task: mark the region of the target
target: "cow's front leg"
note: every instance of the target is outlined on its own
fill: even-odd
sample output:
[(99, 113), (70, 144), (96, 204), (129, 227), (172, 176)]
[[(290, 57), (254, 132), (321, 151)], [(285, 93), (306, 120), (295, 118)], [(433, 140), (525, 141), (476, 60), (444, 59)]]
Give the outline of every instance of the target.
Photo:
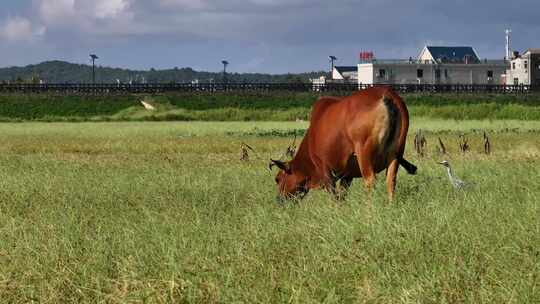
[(328, 192), (335, 196), (337, 192), (337, 186), (336, 182), (337, 180), (331, 177), (324, 179), (321, 184), (323, 189)]
[(349, 188), (352, 183), (353, 178), (347, 177), (345, 177), (341, 179), (340, 178), (340, 182), (339, 187), (336, 187), (336, 191), (335, 196), (336, 200), (341, 201), (343, 201), (346, 197), (348, 193)]

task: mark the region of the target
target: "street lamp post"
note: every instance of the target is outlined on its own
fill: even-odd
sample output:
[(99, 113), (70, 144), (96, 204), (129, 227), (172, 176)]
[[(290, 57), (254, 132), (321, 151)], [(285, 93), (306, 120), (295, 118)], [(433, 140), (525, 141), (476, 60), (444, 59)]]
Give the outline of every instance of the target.
[(223, 59), (222, 63), (224, 67), (223, 70), (223, 82), (225, 83), (227, 82), (226, 73), (226, 68), (229, 63), (228, 61), (224, 60)]
[(99, 59), (99, 57), (98, 56), (94, 54), (90, 54), (90, 57), (92, 61), (92, 82), (95, 86), (95, 60)]

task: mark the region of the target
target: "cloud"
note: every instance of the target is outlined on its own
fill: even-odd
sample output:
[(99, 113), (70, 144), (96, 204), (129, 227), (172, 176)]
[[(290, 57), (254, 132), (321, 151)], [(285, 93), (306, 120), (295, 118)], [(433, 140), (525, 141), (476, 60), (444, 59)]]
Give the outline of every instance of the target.
[(114, 18), (125, 12), (129, 8), (130, 4), (127, 0), (102, 0), (98, 1), (95, 1), (95, 10), (94, 10), (96, 18), (102, 19), (107, 18)]
[(98, 23), (104, 20), (111, 22), (117, 21), (122, 22), (126, 19), (132, 18), (130, 10), (131, 0), (96, 0), (92, 1), (82, 0), (38, 0), (38, 10), (40, 18), (45, 24), (53, 26), (62, 26), (77, 27), (81, 29), (86, 30), (93, 28)]
[(40, 0), (38, 6), (39, 4), (39, 13), (43, 21), (47, 24), (55, 24), (68, 23), (72, 21), (76, 15), (75, 4), (75, 0)]
[[(33, 4), (19, 5), (21, 0), (4, 0), (12, 10), (19, 17), (0, 20), (1, 40), (34, 40), (39, 37), (40, 47), (52, 49), (50, 57), (83, 58), (89, 49), (97, 49), (101, 52), (109, 52), (110, 59), (125, 65), (140, 64), (142, 57), (148, 65), (165, 66), (171, 64), (214, 68), (209, 62), (218, 62), (217, 58), (230, 58), (236, 65), (231, 64), (231, 69), (287, 71), (326, 68), (326, 57), (331, 54), (338, 56), (340, 65), (351, 65), (356, 63), (358, 51), (373, 50), (379, 58), (403, 58), (414, 57), (426, 43), (471, 45), (476, 48), (482, 57), (499, 58), (504, 55), (504, 29), (509, 26), (513, 29), (513, 48), (519, 50), (540, 45), (540, 28), (536, 12), (540, 10), (540, 2), (536, 0), (515, 0), (511, 6), (489, 0), (466, 1), (420, 0), (409, 2), (390, 0), (126, 0), (24, 0)], [(24, 57), (19, 49), (13, 48), (13, 56)], [(17, 9), (8, 4), (17, 2)]]
[(168, 8), (179, 8), (191, 10), (200, 10), (205, 9), (209, 7), (209, 3), (207, 1), (203, 0), (159, 0), (159, 4), (161, 7)]
[(30, 20), (22, 17), (9, 17), (3, 26), (0, 27), (0, 37), (8, 41), (15, 42), (25, 42), (32, 41), (44, 35), (46, 30), (44, 26), (34, 26)]

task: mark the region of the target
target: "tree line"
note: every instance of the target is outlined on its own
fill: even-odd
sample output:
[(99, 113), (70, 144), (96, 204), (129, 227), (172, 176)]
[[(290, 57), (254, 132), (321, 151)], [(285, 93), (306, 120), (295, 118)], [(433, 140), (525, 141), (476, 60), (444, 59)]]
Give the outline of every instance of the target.
[[(202, 83), (213, 82), (222, 82), (225, 80), (229, 82), (275, 82), (284, 83), (307, 82), (311, 79), (329, 75), (328, 72), (320, 71), (316, 71), (304, 73), (271, 74), (257, 73), (228, 73), (224, 76), (222, 72), (213, 72), (197, 71), (189, 67), (158, 70), (154, 69), (146, 70), (135, 70), (98, 66), (96, 68), (96, 83), (182, 83), (198, 81)], [(14, 67), (0, 68), (0, 82), (5, 83), (92, 83), (92, 66), (88, 65), (71, 63), (63, 61), (48, 61), (34, 65), (30, 65), (23, 67)]]

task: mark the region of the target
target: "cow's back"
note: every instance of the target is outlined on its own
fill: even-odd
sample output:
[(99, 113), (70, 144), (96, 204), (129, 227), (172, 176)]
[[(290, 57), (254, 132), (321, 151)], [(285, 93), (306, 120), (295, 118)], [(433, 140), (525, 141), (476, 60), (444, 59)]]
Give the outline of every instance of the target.
[(370, 157), (374, 164), (375, 171), (379, 172), (387, 167), (390, 160), (403, 155), (408, 127), (408, 113), (405, 105), (403, 101), (391, 88), (385, 87), (374, 87), (355, 94), (348, 98), (347, 136), (358, 146), (355, 150), (369, 151)]
[(310, 157), (322, 173), (331, 170), (337, 172), (347, 171), (351, 174), (358, 175), (358, 167), (350, 168), (351, 157), (355, 154), (355, 150), (361, 150), (365, 145), (370, 144), (375, 146), (374, 159), (376, 170), (379, 171), (386, 167), (388, 160), (398, 154), (403, 154), (402, 148), (405, 144), (399, 139), (404, 138), (402, 131), (405, 123), (408, 129), (408, 113), (403, 114), (401, 98), (390, 89), (383, 87), (374, 87), (356, 93), (350, 96), (342, 98), (332, 97), (322, 97), (315, 103), (311, 114), (309, 135)]
[(331, 96), (323, 96), (318, 99), (314, 104), (310, 116), (310, 125), (317, 124), (322, 119), (329, 120), (333, 119), (330, 117), (326, 117), (325, 113), (334, 105), (342, 100), (342, 98)]

